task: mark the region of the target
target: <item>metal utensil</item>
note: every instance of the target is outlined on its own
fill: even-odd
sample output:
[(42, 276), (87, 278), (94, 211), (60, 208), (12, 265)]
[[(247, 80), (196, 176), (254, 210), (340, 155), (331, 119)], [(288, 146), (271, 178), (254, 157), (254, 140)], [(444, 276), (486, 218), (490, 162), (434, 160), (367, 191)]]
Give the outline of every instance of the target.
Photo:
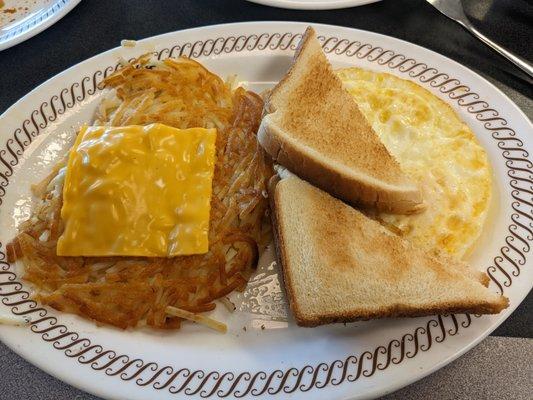
[(443, 14), (461, 25), (471, 33), (487, 45), (494, 49), (504, 57), (513, 63), (519, 68), (533, 78), (533, 64), (507, 50), (501, 46), (497, 44), (477, 30), (468, 19), (464, 11), (461, 0), (425, 0), (429, 3)]

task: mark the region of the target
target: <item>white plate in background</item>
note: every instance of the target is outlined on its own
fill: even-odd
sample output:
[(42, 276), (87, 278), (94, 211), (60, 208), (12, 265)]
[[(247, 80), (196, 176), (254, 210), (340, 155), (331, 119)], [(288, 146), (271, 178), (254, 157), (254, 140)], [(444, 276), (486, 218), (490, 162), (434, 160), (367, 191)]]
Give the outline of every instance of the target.
[(381, 0), (247, 0), (249, 1), (260, 4), (274, 7), (290, 9), (311, 10), (323, 10), (347, 8), (358, 6), (380, 1)]
[(0, 51), (6, 49), (30, 38), (52, 25), (64, 16), (80, 2), (80, 0), (3, 0), (4, 5), (0, 9)]

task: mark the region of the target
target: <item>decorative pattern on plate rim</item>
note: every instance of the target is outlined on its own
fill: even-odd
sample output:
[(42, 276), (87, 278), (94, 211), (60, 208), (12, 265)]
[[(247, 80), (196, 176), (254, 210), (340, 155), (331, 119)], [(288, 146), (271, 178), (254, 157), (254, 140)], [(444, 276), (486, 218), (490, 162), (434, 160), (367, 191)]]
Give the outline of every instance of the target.
[[(149, 386), (157, 390), (167, 389), (172, 394), (198, 395), (204, 398), (215, 396), (222, 398), (232, 396), (236, 397), (270, 395), (323, 388), (329, 385), (337, 386), (344, 382), (354, 382), (362, 376), (367, 377), (409, 359), (467, 328), (473, 323), (470, 315), (448, 315), (432, 317), (423, 325), (385, 344), (363, 352), (359, 356), (351, 355), (344, 359), (284, 370), (234, 373), (162, 366), (107, 349), (58, 323), (58, 319), (31, 299), (11, 267), (0, 243), (0, 296), (4, 305), (11, 307), (11, 313), (31, 319), (30, 329), (67, 356), (111, 376), (117, 376), (124, 381), (134, 380), (138, 386)], [(333, 37), (320, 37), (325, 52), (368, 60), (436, 89), (474, 116), (495, 141), (507, 168), (513, 210), (504, 243), (486, 271), (501, 292), (510, 287), (524, 265), (533, 240), (533, 165), (523, 143), (503, 117), (476, 93), (457, 79), (402, 54), (366, 43)], [(64, 89), (32, 111), (6, 142), (0, 153), (0, 207), (11, 177), (24, 151), (49, 123), (79, 102), (96, 93), (103, 78), (120, 66), (116, 65), (99, 70)], [(301, 35), (287, 32), (221, 37), (165, 48), (154, 54), (160, 59), (184, 55), (193, 58), (204, 57), (226, 53), (262, 50), (294, 50)]]
[(52, 17), (65, 7), (72, 0), (60, 0), (55, 2), (50, 6), (42, 10), (33, 16), (23, 23), (12, 28), (7, 30), (4, 34), (0, 35), (0, 43), (5, 42), (23, 34), (35, 26), (43, 21), (48, 19)]

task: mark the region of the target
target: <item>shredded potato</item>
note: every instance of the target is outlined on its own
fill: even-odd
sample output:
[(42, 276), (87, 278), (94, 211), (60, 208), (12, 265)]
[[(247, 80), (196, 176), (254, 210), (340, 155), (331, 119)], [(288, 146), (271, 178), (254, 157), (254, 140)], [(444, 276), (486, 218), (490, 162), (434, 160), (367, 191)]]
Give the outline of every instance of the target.
[[(103, 83), (110, 91), (97, 110), (95, 125), (117, 126), (160, 122), (178, 128), (202, 127), (217, 128), (216, 157), (210, 219), (209, 250), (207, 254), (169, 258), (113, 257), (61, 257), (56, 255), (57, 240), (64, 228), (60, 216), (65, 159), (56, 166), (48, 177), (34, 187), (34, 192), (41, 200), (29, 220), (20, 225), (18, 236), (7, 246), (9, 261), (21, 259), (25, 267), (24, 278), (36, 288), (36, 299), (54, 308), (125, 329), (142, 323), (157, 328), (179, 328), (183, 318), (205, 323), (206, 319), (196, 314), (215, 309), (214, 301), (234, 291), (243, 289), (257, 263), (259, 252), (269, 239), (269, 226), (265, 215), (268, 204), (263, 194), (269, 178), (273, 173), (271, 164), (259, 146), (255, 136), (262, 113), (262, 99), (256, 95), (241, 88), (234, 89), (195, 61), (185, 58), (152, 61), (149, 56), (143, 56), (108, 77)], [(209, 326), (221, 330), (221, 326), (208, 322)]]
[(224, 324), (211, 318), (204, 316), (200, 314), (191, 313), (191, 312), (174, 307), (168, 306), (166, 310), (167, 313), (174, 316), (192, 321), (206, 326), (210, 328), (218, 331), (222, 333), (227, 333), (227, 326)]

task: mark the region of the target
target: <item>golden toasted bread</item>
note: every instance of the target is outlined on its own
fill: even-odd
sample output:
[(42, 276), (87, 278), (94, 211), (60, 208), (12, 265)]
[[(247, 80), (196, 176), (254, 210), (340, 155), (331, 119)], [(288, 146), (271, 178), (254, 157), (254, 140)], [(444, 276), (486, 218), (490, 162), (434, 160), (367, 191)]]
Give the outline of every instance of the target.
[(490, 314), (497, 313), (508, 306), (508, 299), (496, 294), (484, 286), (488, 283), (487, 276), (450, 257), (441, 258), (415, 247), (409, 242), (391, 232), (375, 221), (337, 199), (296, 177), (292, 176), (271, 183), (269, 188), (273, 211), (273, 223), (278, 254), (283, 269), (284, 279), (290, 305), (297, 323), (302, 326), (315, 326), (328, 323), (387, 317), (420, 316), (447, 313), (467, 313)]
[(313, 184), (349, 203), (395, 213), (412, 213), (423, 209), (423, 200), (419, 190), (402, 172), (399, 164), (388, 151), (361, 112), (351, 95), (343, 88), (341, 80), (337, 77), (323, 52), (313, 29), (309, 27), (300, 43), (292, 66), (286, 75), (268, 95), (265, 105), (265, 114), (258, 132), (258, 140), (267, 152), (279, 163)]

